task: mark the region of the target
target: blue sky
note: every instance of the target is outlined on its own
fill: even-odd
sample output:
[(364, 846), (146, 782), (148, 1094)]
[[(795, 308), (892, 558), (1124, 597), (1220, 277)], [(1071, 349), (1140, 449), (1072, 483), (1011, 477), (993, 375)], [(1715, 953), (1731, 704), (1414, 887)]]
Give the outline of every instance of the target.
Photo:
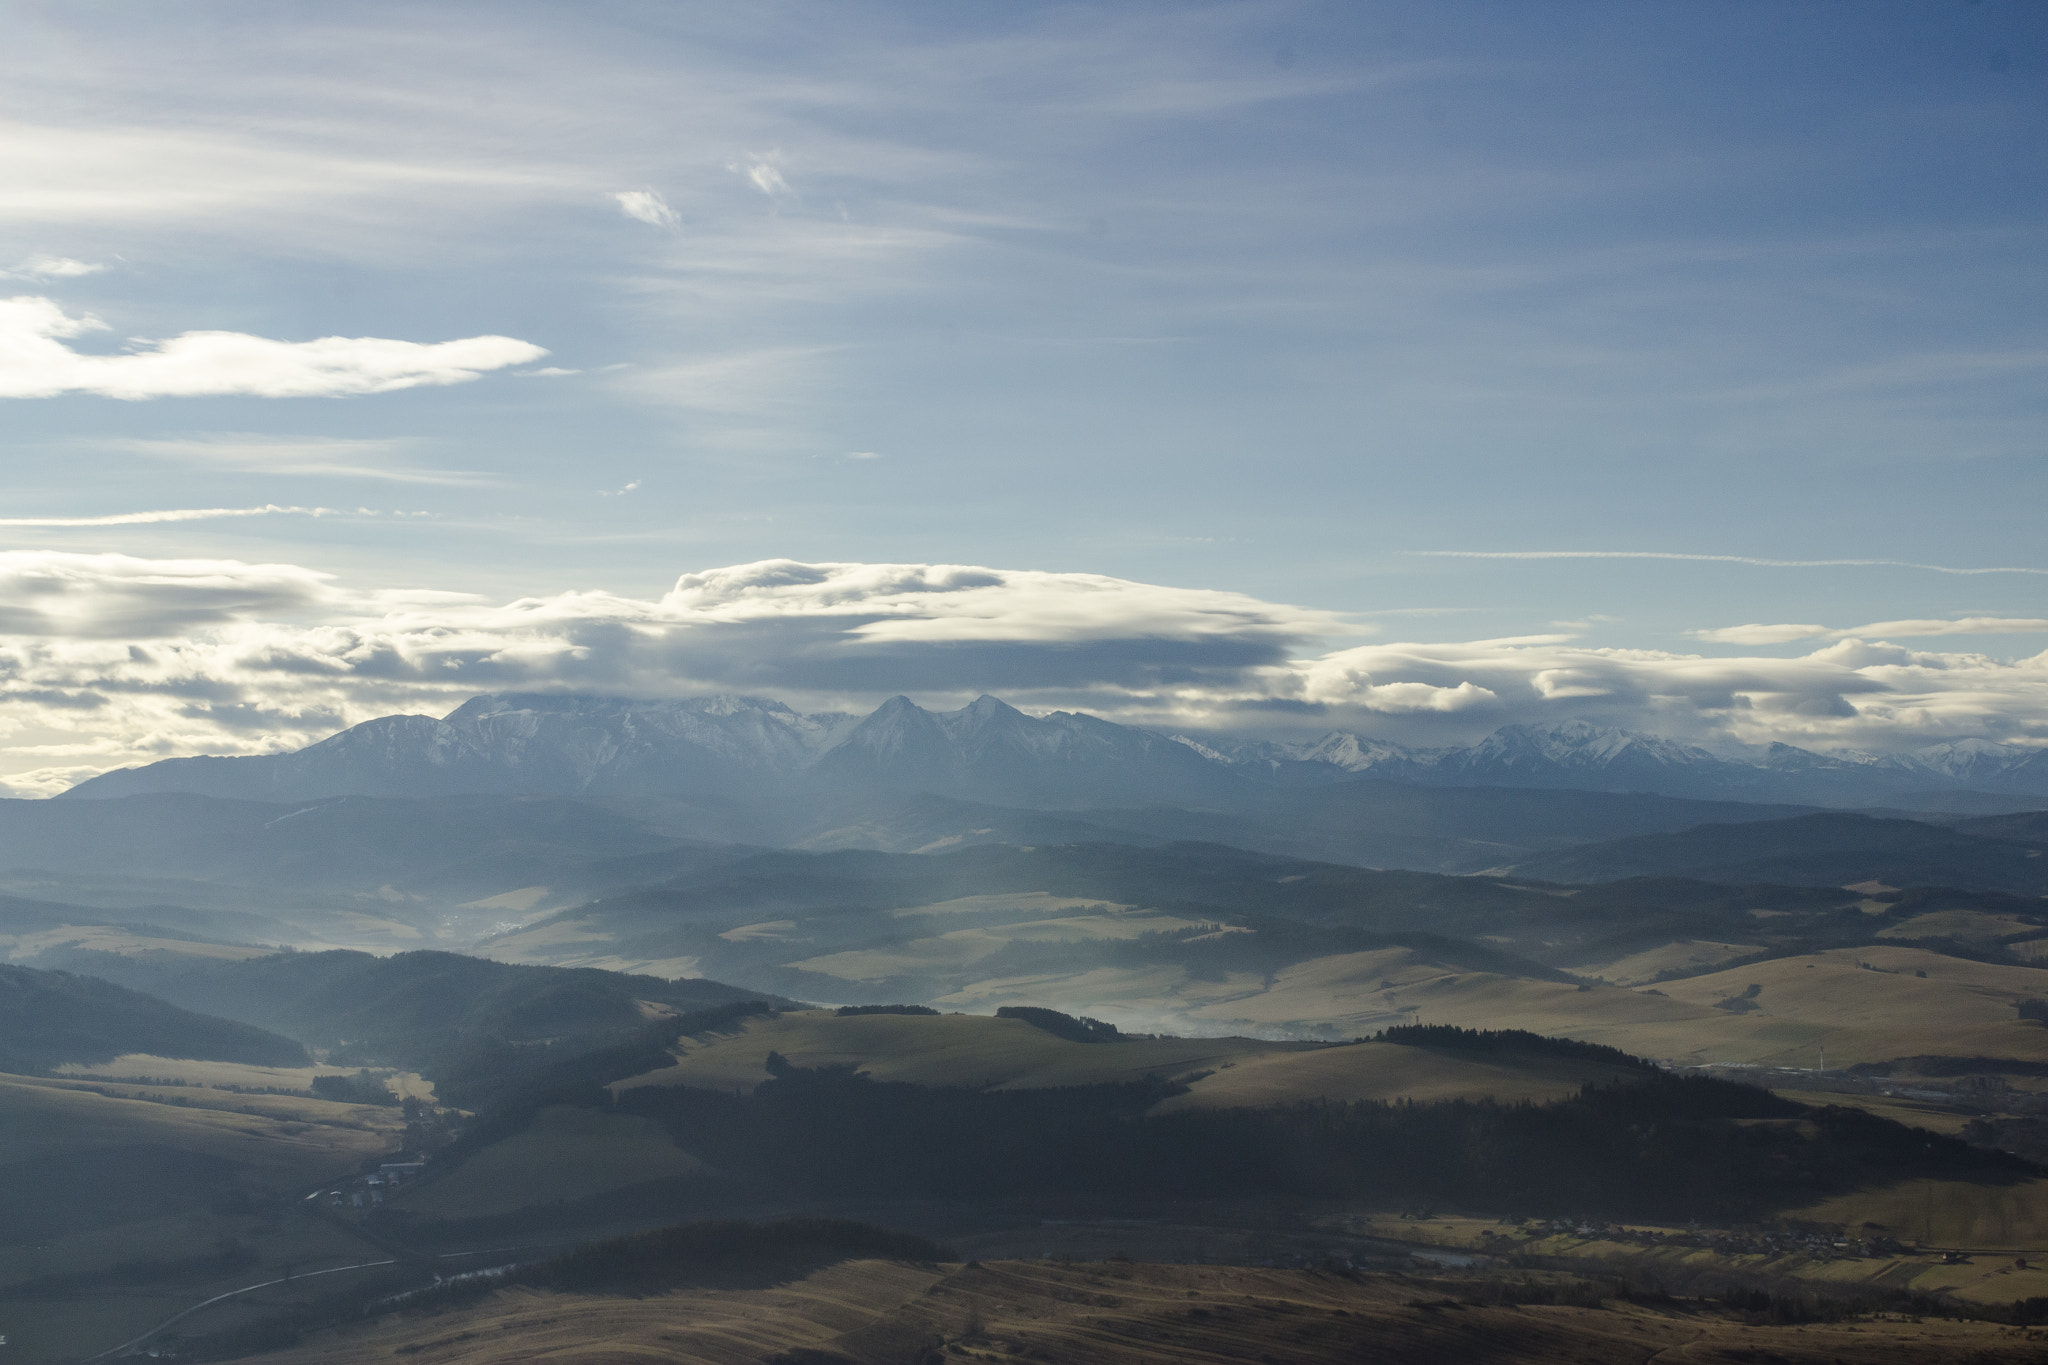
[[(1163, 724), (1361, 729), (1419, 743), (1570, 714), (1709, 740), (1898, 748), (1968, 735), (2048, 742), (2043, 374), (2048, 12), (2024, 3), (366, 5), (66, 3), (0, 5), (0, 299), (8, 596), (6, 771), (28, 790), (161, 753), (265, 749), (393, 708), (443, 710), (477, 686), (760, 687), (817, 706), (986, 690)], [(944, 589), (854, 569), (727, 576), (678, 607), (677, 576), (783, 559), (805, 564), (986, 566), (1010, 574), (956, 613)], [(25, 522), (270, 506), (330, 510), (83, 525)], [(1703, 558), (1476, 558), (1473, 554), (1650, 552)], [(733, 618), (743, 597), (808, 645)], [(604, 641), (675, 636), (654, 659)]]

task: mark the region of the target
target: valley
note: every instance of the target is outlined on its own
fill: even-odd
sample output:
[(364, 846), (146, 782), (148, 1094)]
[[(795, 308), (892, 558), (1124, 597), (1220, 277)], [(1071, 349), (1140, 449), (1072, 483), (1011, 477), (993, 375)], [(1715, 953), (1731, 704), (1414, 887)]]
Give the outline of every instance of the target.
[[(135, 1341), (175, 1360), (414, 1354), (467, 1362), (562, 1330), (601, 1353), (650, 1349), (677, 1359), (911, 1360), (921, 1353), (1088, 1360), (1237, 1350), (1220, 1306), (1250, 1292), (1303, 1332), (1298, 1359), (1367, 1339), (1475, 1359), (1762, 1349), (1793, 1359), (2024, 1358), (2048, 1237), (2048, 891), (2038, 815), (1813, 807), (1544, 785), (1572, 753), (1650, 754), (1602, 736), (1552, 736), (1524, 785), (1478, 786), (1371, 762), (1213, 750), (1075, 717), (1033, 720), (991, 703), (935, 715), (901, 703), (863, 720), (493, 698), (454, 723), (472, 749), (420, 792), (407, 745), (448, 735), (404, 718), (294, 762), (185, 763), (142, 771), (188, 787), (0, 806), (0, 1124), (10, 1190), (0, 1313), (15, 1358), (54, 1365)], [(785, 1238), (756, 1270), (647, 1270), (659, 1238)], [(548, 1279), (609, 1246), (616, 1279)], [(916, 1255), (872, 1254), (889, 1237), (925, 1239)], [(980, 1323), (947, 1325), (968, 1284)]]

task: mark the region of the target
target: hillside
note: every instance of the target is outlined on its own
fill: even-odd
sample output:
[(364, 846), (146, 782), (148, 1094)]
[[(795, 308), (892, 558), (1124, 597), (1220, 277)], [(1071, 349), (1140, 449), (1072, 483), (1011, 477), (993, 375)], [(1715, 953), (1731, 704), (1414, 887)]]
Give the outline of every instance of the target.
[(1264, 787), (1200, 809), (1157, 804), (1044, 811), (915, 792), (816, 792), (768, 800), (662, 797), (600, 800), (501, 796), (339, 797), (304, 803), (247, 801), (178, 793), (61, 801), (0, 800), (0, 890), (45, 900), (89, 904), (162, 923), (159, 906), (185, 906), (177, 927), (244, 940), (386, 947), (425, 946), (424, 939), (482, 929), (538, 905), (552, 908), (746, 856), (764, 847), (932, 852), (980, 844), (1219, 842), (1281, 856), (1464, 873), (1577, 843), (1796, 813), (1801, 809), (1624, 794), (1415, 787), (1364, 778), (1302, 788)]
[[(1101, 1018), (1127, 1030), (1290, 1039), (1349, 1038), (1408, 1021), (1519, 1029), (1592, 1040), (1661, 1059), (1811, 1065), (1821, 1048), (1842, 1065), (1928, 1054), (2048, 1061), (2048, 1034), (2016, 1013), (2021, 998), (2048, 998), (2048, 972), (2028, 963), (2048, 932), (2048, 914), (2037, 900), (1935, 889), (1895, 893), (1641, 878), (1585, 887), (1388, 872), (1271, 857), (1208, 845), (984, 847), (927, 855), (772, 853), (577, 908), (486, 943), (493, 956), (658, 971), (681, 967), (784, 996), (837, 1003), (902, 1001), (983, 1014), (1005, 1005), (1040, 1005)], [(1782, 987), (1733, 1009), (1680, 991), (1676, 984), (1761, 958), (1791, 972)], [(1828, 1012), (1846, 962), (1851, 992), (1868, 1001), (1837, 1018)], [(1862, 971), (1855, 962), (1891, 962), (1900, 952), (1925, 955), (1904, 973)], [(2011, 982), (1993, 987), (1969, 955), (1996, 957)]]
[(295, 1211), (308, 1184), (342, 1176), (399, 1145), (403, 1121), (397, 1109), (280, 1095), (243, 1095), (195, 1085), (140, 1087), (0, 1075), (0, 1301), (6, 1304), (7, 1352), (23, 1361), (70, 1361), (108, 1349), (201, 1300), (279, 1274), (278, 1266), (310, 1271), (382, 1258), (349, 1232)]
[(1629, 1068), (1611, 1061), (1511, 1048), (1493, 1056), (1465, 1055), (1391, 1041), (1328, 1047), (1228, 1038), (1126, 1037), (1109, 1046), (1068, 1041), (1018, 1020), (966, 1014), (837, 1016), (825, 1010), (776, 1014), (739, 1021), (728, 1031), (680, 1043), (674, 1064), (614, 1083), (613, 1091), (678, 1086), (747, 1093), (772, 1078), (771, 1053), (798, 1068), (850, 1067), (877, 1080), (1006, 1090), (1125, 1083), (1165, 1076), (1187, 1087), (1186, 1093), (1160, 1102), (1158, 1113), (1188, 1108), (1253, 1107), (1318, 1100), (1563, 1099), (1588, 1083), (1607, 1083), (1630, 1074)]
[(0, 1070), (31, 1073), (69, 1063), (98, 1063), (129, 1053), (274, 1066), (304, 1065), (308, 1060), (303, 1048), (292, 1040), (242, 1022), (193, 1012), (109, 982), (65, 973), (0, 964)]
[(171, 923), (203, 934), (274, 943), (402, 948), (504, 919), (504, 907), (466, 904), (561, 879), (569, 868), (659, 851), (684, 862), (699, 845), (650, 828), (632, 815), (587, 802), (516, 797), (456, 796), (435, 799), (346, 797), (309, 803), (269, 803), (167, 793), (91, 802), (0, 800), (0, 887), (40, 898), (99, 906), (128, 918)]
[(260, 1358), (267, 1365), (368, 1365), (402, 1355), (489, 1365), (534, 1359), (656, 1358), (682, 1365), (725, 1365), (744, 1358), (790, 1365), (891, 1365), (911, 1359), (1051, 1360), (1086, 1365), (1162, 1360), (1208, 1365), (1254, 1360), (1281, 1365), (1360, 1359), (1529, 1365), (1560, 1361), (1615, 1365), (1651, 1358), (1943, 1365), (2002, 1365), (2029, 1359), (2039, 1345), (1987, 1323), (1886, 1323), (1880, 1335), (1867, 1324), (1755, 1325), (1744, 1313), (1710, 1302), (1638, 1303), (1591, 1286), (1584, 1302), (1530, 1308), (1486, 1298), (1493, 1283), (1440, 1275), (1334, 1274), (1318, 1269), (1154, 1263), (1109, 1252), (1150, 1242), (1175, 1253), (1222, 1240), (1190, 1229), (1075, 1228), (1069, 1241), (1093, 1231), (1094, 1254), (941, 1265), (849, 1258), (793, 1275), (762, 1275), (756, 1282), (686, 1283), (659, 1295), (512, 1288), (430, 1318), (394, 1314)]
[(420, 951), (382, 957), (340, 950), (320, 953), (284, 953), (231, 961), (109, 956), (95, 965), (111, 977), (188, 1004), (203, 1001), (227, 1015), (360, 1060), (430, 1068), (476, 1048), (604, 1037), (635, 1029), (655, 1015), (760, 999), (759, 993), (703, 979), (673, 981), (597, 970), (513, 965), (444, 952)]
[[(1800, 888), (1737, 888), (1674, 880), (1586, 888), (1367, 869), (1265, 855), (1219, 846), (1085, 844), (1029, 847), (983, 846), (925, 855), (768, 853), (588, 903), (487, 941), (480, 950), (502, 959), (664, 970), (669, 963), (809, 999), (908, 999), (901, 990), (944, 994), (988, 977), (1152, 964), (1207, 973), (1268, 972), (1310, 957), (1408, 944), (1452, 966), (1556, 979), (1556, 967), (1686, 937), (1781, 942), (1866, 941), (1877, 928), (1853, 911), (1858, 893)], [(868, 983), (852, 997), (829, 981)]]
[[(2039, 844), (1946, 828), (1918, 821), (1828, 813), (1738, 824), (1706, 824), (1682, 832), (1651, 834), (1564, 850), (1518, 861), (1512, 868), (1517, 875), (1564, 882), (1602, 882), (1642, 876), (1676, 876), (1739, 884), (1762, 882), (1833, 887), (1870, 881), (1895, 887), (1938, 886), (2038, 897), (2048, 893), (2048, 858)], [(1993, 821), (1988, 828), (2034, 828)], [(1971, 821), (1970, 828), (1987, 828), (1984, 821)]]

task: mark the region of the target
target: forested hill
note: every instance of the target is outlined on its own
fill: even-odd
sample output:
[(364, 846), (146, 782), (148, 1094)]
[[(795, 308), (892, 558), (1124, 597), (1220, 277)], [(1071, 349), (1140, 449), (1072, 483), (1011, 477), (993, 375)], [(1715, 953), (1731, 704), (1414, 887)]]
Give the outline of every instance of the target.
[(601, 970), (512, 965), (448, 952), (418, 951), (382, 957), (337, 949), (318, 953), (283, 953), (238, 961), (156, 959), (103, 955), (90, 969), (188, 1006), (201, 1004), (355, 1061), (428, 1067), (456, 1050), (488, 1041), (523, 1043), (575, 1037), (600, 1037), (641, 1026), (648, 1016), (640, 1001), (682, 1012), (772, 997), (705, 979), (668, 980)]
[(299, 1043), (249, 1024), (189, 1011), (143, 993), (92, 977), (0, 964), (0, 1070), (30, 1073), (69, 1063), (99, 1064), (130, 1053), (275, 1066), (306, 1066), (310, 1060)]

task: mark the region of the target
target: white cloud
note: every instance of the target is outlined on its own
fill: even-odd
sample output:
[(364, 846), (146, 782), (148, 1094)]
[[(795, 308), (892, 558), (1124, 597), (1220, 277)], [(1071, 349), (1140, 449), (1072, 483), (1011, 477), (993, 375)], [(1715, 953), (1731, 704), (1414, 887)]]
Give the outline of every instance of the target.
[(157, 459), (266, 474), (344, 477), (423, 485), (462, 486), (490, 482), (490, 475), (477, 471), (422, 468), (401, 463), (399, 459), (413, 443), (405, 440), (272, 435), (241, 432), (210, 432), (175, 438), (155, 438), (98, 442), (100, 446)]
[(159, 560), (112, 554), (0, 551), (0, 636), (140, 640), (183, 634), (198, 628), (340, 605), (346, 599), (329, 585), (331, 576), (292, 565), (246, 563), (229, 560)]
[(683, 575), (660, 604), (683, 619), (712, 624), (828, 619), (852, 638), (871, 643), (1033, 642), (1069, 645), (1086, 641), (1128, 639), (1290, 642), (1308, 636), (1356, 631), (1336, 614), (1275, 605), (1237, 593), (1155, 586), (1099, 575), (947, 565), (890, 565), (774, 560)]
[(315, 517), (333, 515), (335, 509), (268, 504), (256, 507), (163, 509), (92, 516), (0, 518), (0, 527), (44, 527), (49, 528), (118, 526), (281, 515)]
[(0, 277), (37, 281), (85, 276), (103, 271), (106, 267), (102, 264), (84, 262), (68, 258), (45, 255), (36, 255), (26, 259), (11, 270), (0, 270)]
[(625, 216), (658, 228), (675, 231), (680, 225), (679, 217), (658, 192), (647, 190), (613, 192), (611, 197), (618, 203)]
[(35, 398), (74, 392), (131, 400), (171, 396), (246, 395), (269, 397), (333, 396), (378, 393), (420, 386), (462, 383), (489, 371), (538, 359), (545, 349), (507, 336), (483, 336), (432, 344), (376, 338), (329, 337), (306, 342), (285, 342), (239, 333), (212, 331), (188, 332), (161, 342), (132, 342), (130, 351), (111, 355), (80, 354), (63, 341), (106, 327), (92, 316), (70, 317), (48, 297), (20, 296), (0, 301), (0, 397)]
[(1766, 645), (1809, 639), (1843, 640), (1867, 637), (1904, 638), (1962, 635), (2048, 633), (2048, 618), (1965, 617), (1961, 618), (1911, 619), (1885, 621), (1841, 629), (1809, 624), (1755, 624), (1687, 632), (1694, 638), (1709, 642), (1745, 645)]
[(1742, 645), (1767, 645), (1785, 643), (1825, 636), (1829, 633), (1828, 628), (1819, 624), (1749, 624), (1731, 627), (1695, 630), (1687, 633), (1693, 637), (1708, 642)]
[(2015, 574), (2048, 575), (2048, 567), (1957, 567), (1891, 559), (1860, 558), (1793, 560), (1734, 555), (1636, 551), (1492, 551), (1420, 550), (1401, 553), (1422, 557), (1516, 560), (1617, 559), (1732, 563), (1758, 567), (1799, 568), (1826, 567), (1897, 567), (1956, 575)]
[(772, 200), (795, 199), (800, 197), (775, 165), (764, 159), (757, 159), (743, 169), (733, 166), (735, 171), (740, 171), (753, 187)]
[(1500, 724), (1577, 718), (1702, 741), (1893, 749), (1972, 735), (2025, 742), (2048, 740), (2048, 653), (2013, 661), (1848, 638), (1793, 659), (1591, 648), (1558, 635), (1461, 642), (1374, 642), (1318, 654), (1314, 641), (1351, 628), (1334, 615), (1227, 592), (1168, 587), (1097, 575), (951, 565), (761, 562), (683, 574), (660, 599), (571, 591), (496, 603), (457, 593), (353, 590), (328, 575), (293, 565), (14, 552), (0, 556), (0, 697), (16, 733), (0, 764), (31, 786), (182, 752), (261, 752), (302, 744), (349, 723), (397, 711), (444, 711), (476, 691), (565, 688), (650, 696), (751, 690), (817, 706), (862, 706), (901, 690), (939, 701), (991, 690), (1028, 705), (1076, 707), (1134, 723), (1168, 726), (1355, 728), (1412, 743), (1464, 741)]

